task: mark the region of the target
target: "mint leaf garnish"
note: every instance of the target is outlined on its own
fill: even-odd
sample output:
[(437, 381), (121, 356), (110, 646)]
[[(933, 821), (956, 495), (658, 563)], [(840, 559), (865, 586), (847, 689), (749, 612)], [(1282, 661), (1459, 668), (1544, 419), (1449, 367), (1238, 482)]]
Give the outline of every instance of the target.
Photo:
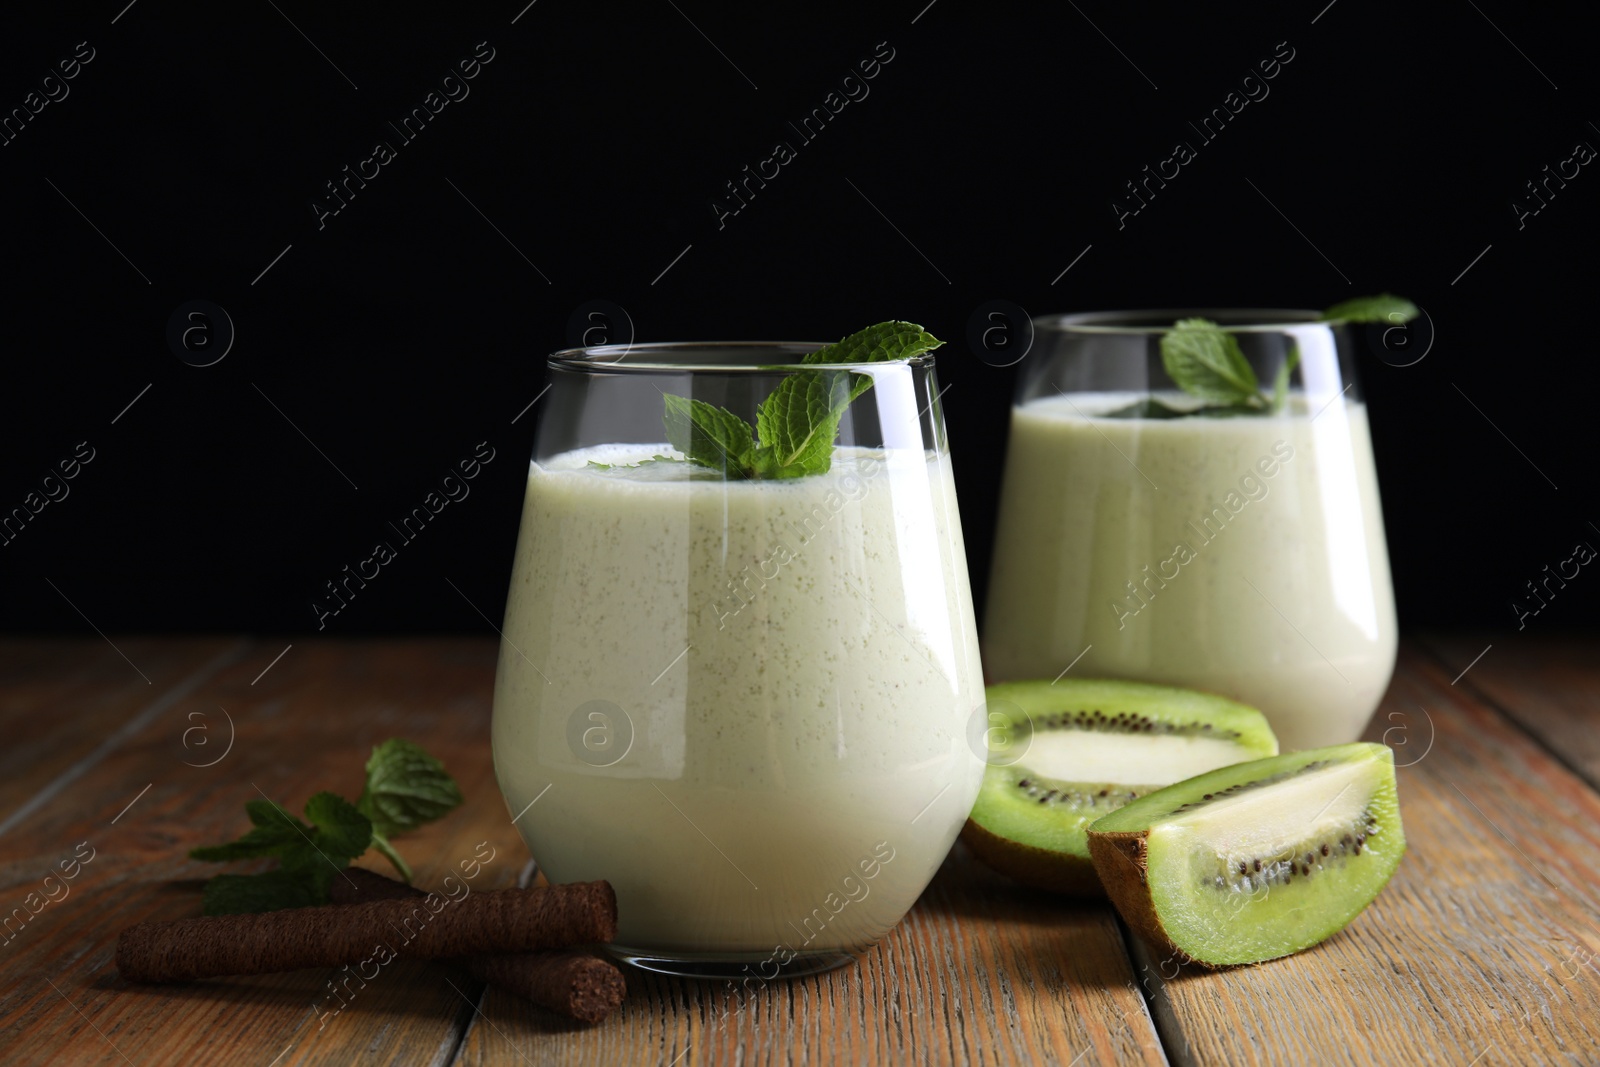
[(1181, 320), (1162, 336), (1160, 347), (1164, 368), (1176, 384), (1187, 393), (1215, 403), (1228, 404), (1260, 404), (1257, 376), (1245, 358), (1236, 338), (1209, 320), (1194, 318)]
[(757, 428), (762, 444), (758, 462), (762, 476), (770, 478), (789, 478), (825, 472), (831, 467), (831, 455), (843, 415), (849, 404), (872, 386), (870, 376), (843, 372), (819, 372), (798, 373), (785, 379), (763, 402), (757, 411)]
[(1193, 413), (1188, 410), (1172, 407), (1157, 399), (1147, 397), (1105, 413), (1099, 417), (1116, 418), (1167, 419), (1186, 417)]
[(253, 799), (244, 806), (254, 828), (233, 842), (190, 850), (189, 857), (214, 863), (266, 858), (278, 860), (278, 868), (251, 875), (220, 874), (206, 883), (205, 914), (256, 912), (328, 903), (330, 881), (371, 846), (379, 849), (410, 880), (410, 871), (387, 838), (437, 818), (461, 803), (460, 790), (438, 762), (414, 744), (396, 739), (377, 746), (367, 764), (367, 782), (358, 805), (326, 790), (310, 797), (303, 810), (305, 822), (268, 799)]
[[(757, 455), (758, 475), (769, 478), (792, 478), (829, 471), (834, 443), (846, 408), (872, 386), (872, 377), (860, 373), (819, 371), (794, 374), (784, 380), (758, 407), (757, 430), (761, 447)], [(864, 329), (803, 357), (802, 363), (816, 365), (882, 362), (911, 359), (940, 347), (944, 343), (914, 323), (890, 320)]]
[[(1138, 418), (1223, 417), (1281, 412), (1286, 408), (1291, 374), (1300, 361), (1300, 350), (1292, 342), (1274, 377), (1270, 401), (1259, 392), (1259, 381), (1243, 354), (1236, 338), (1210, 320), (1196, 318), (1180, 320), (1161, 337), (1160, 347), (1165, 371), (1180, 389), (1209, 403), (1185, 412), (1149, 399), (1109, 412), (1108, 417)], [(1338, 323), (1407, 322), (1421, 313), (1415, 304), (1390, 293), (1347, 300), (1321, 313), (1321, 321)]]
[[(734, 413), (702, 401), (667, 395), (664, 418), (669, 442), (693, 464), (721, 472), (728, 478), (788, 479), (827, 472), (844, 413), (850, 404), (872, 387), (872, 376), (849, 371), (818, 370), (790, 374), (760, 403), (754, 428)], [(944, 343), (912, 322), (888, 321), (861, 330), (801, 358), (803, 364), (820, 366), (907, 360), (938, 348)], [(589, 467), (608, 471), (611, 466), (590, 461)]]
[(1273, 393), (1272, 410), (1277, 413), (1285, 409), (1287, 400), (1290, 376), (1300, 360), (1300, 352), (1297, 344), (1292, 342), (1290, 348), (1275, 376)]
[(928, 333), (919, 325), (902, 321), (892, 320), (868, 327), (803, 357), (802, 364), (815, 364), (863, 363), (909, 359), (941, 347), (944, 343)]
[(1398, 324), (1409, 321), (1421, 314), (1416, 305), (1408, 300), (1386, 293), (1381, 295), (1353, 298), (1335, 305), (1322, 313), (1322, 320), (1355, 323), (1382, 322)]
[(595, 461), (588, 461), (586, 468), (601, 471), (607, 471), (625, 469), (635, 469), (663, 464), (685, 464), (684, 459), (657, 454), (651, 458), (628, 464), (608, 464)]
[(1197, 409), (1190, 413), (1195, 416), (1209, 418), (1232, 418), (1244, 416), (1257, 416), (1267, 413), (1267, 408), (1259, 405), (1239, 404), (1232, 405), (1208, 405)]
[(722, 471), (730, 478), (750, 477), (754, 448), (753, 432), (750, 425), (736, 414), (705, 402), (666, 394), (664, 419), (669, 443), (692, 462)]

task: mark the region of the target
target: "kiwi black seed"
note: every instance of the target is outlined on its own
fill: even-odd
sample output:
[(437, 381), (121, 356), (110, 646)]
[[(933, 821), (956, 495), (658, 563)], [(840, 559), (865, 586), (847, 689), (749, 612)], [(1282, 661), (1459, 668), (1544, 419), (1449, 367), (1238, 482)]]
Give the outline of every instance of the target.
[[(1398, 866), (1406, 846), (1399, 811), (1392, 752), (1381, 744), (1352, 744), (1229, 766), (1157, 791), (1096, 821), (1087, 831), (1094, 863), (1125, 922), (1159, 948), (1210, 966), (1260, 962), (1307, 948), (1341, 930), (1374, 899)], [(1256, 842), (1242, 855), (1238, 841)]]
[(1359, 855), (1367, 838), (1379, 834), (1371, 810), (1365, 810), (1353, 824), (1363, 826), (1363, 832), (1355, 834), (1348, 844), (1332, 838), (1325, 840), (1313, 838), (1286, 845), (1269, 855), (1253, 855), (1247, 858), (1220, 857), (1216, 875), (1200, 875), (1200, 884), (1228, 892), (1254, 892), (1277, 885), (1287, 885), (1297, 875), (1303, 878), (1325, 873)]

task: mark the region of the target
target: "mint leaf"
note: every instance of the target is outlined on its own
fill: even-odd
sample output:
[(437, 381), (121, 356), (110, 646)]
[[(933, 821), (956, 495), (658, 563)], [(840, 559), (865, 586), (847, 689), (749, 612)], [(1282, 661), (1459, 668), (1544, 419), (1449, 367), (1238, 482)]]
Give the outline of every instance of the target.
[(652, 457), (635, 463), (627, 464), (607, 464), (589, 460), (586, 468), (602, 471), (645, 468), (658, 465), (685, 464), (688, 460), (657, 454)]
[[(665, 396), (664, 421), (669, 442), (693, 463), (733, 478), (789, 479), (828, 471), (836, 438), (847, 406), (872, 387), (870, 374), (820, 371), (791, 373), (759, 404), (754, 428), (737, 414), (705, 402), (672, 395)], [(803, 357), (801, 363), (822, 366), (912, 359), (944, 344), (913, 322), (889, 321), (863, 329)], [(614, 466), (590, 461), (588, 468), (608, 472)]]
[(1186, 417), (1194, 413), (1192, 411), (1172, 407), (1159, 400), (1147, 397), (1124, 406), (1104, 413), (1101, 417), (1114, 418), (1171, 419)]
[(762, 444), (757, 467), (763, 477), (791, 478), (830, 470), (832, 452), (843, 415), (849, 404), (872, 386), (870, 376), (841, 371), (827, 372), (800, 372), (786, 378), (762, 404), (758, 411), (757, 428)]
[(1292, 343), (1275, 376), (1272, 406), (1273, 412), (1282, 412), (1286, 406), (1290, 376), (1300, 360), (1300, 352), (1297, 344)]
[(866, 363), (913, 358), (942, 346), (943, 342), (928, 333), (919, 325), (902, 321), (892, 320), (868, 327), (803, 357), (802, 364)]
[(355, 809), (370, 821), (370, 841), (397, 869), (408, 884), (413, 873), (387, 839), (398, 833), (413, 829), (442, 816), (463, 802), (459, 788), (440, 762), (413, 743), (396, 738), (375, 747), (366, 767), (367, 781)]
[[(833, 448), (844, 413), (850, 404), (872, 387), (872, 377), (860, 373), (816, 371), (789, 375), (758, 407), (756, 431), (761, 445), (756, 456), (757, 476), (782, 479), (824, 473), (830, 469)], [(911, 359), (940, 347), (944, 343), (916, 324), (897, 320), (876, 324), (804, 356), (802, 363), (819, 365), (882, 362)]]
[(327, 903), (330, 881), (370, 847), (377, 847), (410, 881), (410, 871), (387, 838), (437, 818), (463, 802), (459, 789), (438, 761), (413, 743), (393, 739), (375, 747), (367, 765), (367, 780), (357, 806), (329, 791), (318, 792), (305, 803), (304, 822), (267, 798), (248, 801), (244, 807), (254, 827), (234, 842), (191, 849), (190, 858), (216, 863), (269, 857), (278, 861), (278, 868), (253, 875), (217, 875), (206, 884), (205, 914), (255, 912)]
[(267, 799), (248, 801), (245, 806), (248, 816), (256, 827), (237, 840), (226, 844), (192, 849), (189, 854), (191, 858), (210, 862), (225, 862), (256, 858), (282, 858), (286, 853), (304, 848), (313, 829)]
[(669, 443), (692, 462), (724, 472), (728, 477), (741, 478), (747, 477), (753, 460), (754, 444), (752, 429), (748, 423), (732, 412), (705, 402), (666, 394), (664, 419)]
[(1209, 401), (1225, 404), (1261, 404), (1257, 377), (1244, 356), (1236, 338), (1209, 320), (1195, 318), (1181, 320), (1162, 336), (1160, 347), (1164, 368), (1176, 384), (1187, 393)]
[(312, 795), (303, 812), (314, 828), (311, 844), (319, 856), (341, 867), (365, 852), (370, 845), (375, 827), (374, 822), (348, 801), (333, 793), (325, 791)]
[(207, 882), (204, 891), (204, 914), (211, 915), (257, 913), (288, 908), (313, 906), (327, 902), (326, 893), (319, 897), (313, 881), (298, 872), (274, 870), (254, 875), (219, 874)]
[(1267, 413), (1268, 409), (1261, 404), (1205, 405), (1189, 413), (1195, 416), (1207, 418), (1231, 418), (1245, 416), (1259, 416)]
[[(205, 900), (206, 914), (223, 914), (241, 910), (255, 911), (327, 903), (330, 880), (353, 859), (365, 852), (372, 839), (372, 823), (356, 808), (335, 794), (324, 792), (313, 796), (304, 809), (309, 825), (268, 800), (252, 800), (245, 805), (255, 828), (233, 843), (190, 850), (190, 858), (218, 862), (267, 857), (277, 858), (280, 868), (260, 874), (219, 876), (208, 883)], [(211, 888), (219, 879), (225, 880), (216, 889)]]
[[(1196, 318), (1180, 320), (1161, 337), (1160, 347), (1165, 371), (1184, 392), (1210, 402), (1191, 411), (1180, 411), (1149, 398), (1109, 413), (1111, 417), (1148, 418), (1171, 418), (1188, 416), (1225, 417), (1282, 412), (1286, 408), (1291, 375), (1300, 360), (1299, 347), (1293, 344), (1275, 374), (1270, 402), (1260, 394), (1258, 378), (1246, 359), (1235, 337), (1210, 320)], [(1421, 314), (1413, 302), (1389, 294), (1349, 299), (1321, 313), (1322, 321), (1350, 323), (1382, 322), (1403, 323)]]
[(1335, 305), (1322, 313), (1321, 320), (1354, 323), (1383, 322), (1390, 323), (1403, 323), (1415, 318), (1421, 313), (1412, 301), (1385, 293), (1380, 295), (1354, 298)]
[(366, 785), (355, 808), (370, 821), (372, 829), (387, 836), (413, 829), (441, 817), (462, 803), (463, 797), (457, 784), (445, 770), (441, 762), (413, 743), (396, 738), (375, 746), (366, 766)]

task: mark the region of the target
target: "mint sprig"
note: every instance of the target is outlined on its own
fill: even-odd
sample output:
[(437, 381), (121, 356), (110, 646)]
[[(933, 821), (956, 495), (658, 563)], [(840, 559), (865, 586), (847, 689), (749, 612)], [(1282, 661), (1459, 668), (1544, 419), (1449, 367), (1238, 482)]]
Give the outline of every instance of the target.
[(222, 914), (325, 903), (332, 878), (352, 860), (366, 851), (372, 839), (372, 822), (347, 801), (328, 791), (315, 794), (304, 806), (305, 823), (266, 798), (247, 802), (246, 810), (254, 828), (233, 843), (192, 849), (189, 857), (215, 863), (267, 857), (278, 859), (278, 869), (255, 875), (220, 875), (207, 882), (204, 900), (206, 914)]
[[(755, 426), (727, 409), (689, 398), (666, 394), (664, 420), (668, 442), (693, 465), (719, 472), (728, 479), (789, 479), (828, 472), (842, 419), (850, 404), (872, 387), (872, 376), (852, 371), (820, 369), (789, 374), (758, 406)], [(916, 324), (890, 320), (864, 329), (802, 357), (802, 364), (820, 366), (908, 360), (936, 349), (944, 343)], [(614, 466), (590, 462), (590, 467), (607, 470)]]
[[(1244, 356), (1236, 337), (1211, 320), (1193, 318), (1178, 321), (1161, 338), (1160, 347), (1164, 369), (1180, 390), (1207, 402), (1199, 407), (1182, 411), (1150, 398), (1107, 413), (1112, 417), (1144, 418), (1217, 417), (1275, 413), (1284, 410), (1287, 403), (1290, 378), (1301, 357), (1297, 346), (1292, 345), (1276, 372), (1270, 397), (1263, 394), (1257, 376)], [(1349, 299), (1321, 313), (1321, 321), (1337, 323), (1406, 322), (1421, 313), (1414, 303), (1391, 294)]]
[(278, 868), (251, 875), (221, 874), (206, 882), (203, 910), (210, 915), (258, 912), (327, 903), (331, 880), (371, 846), (384, 853), (409, 882), (412, 874), (387, 838), (438, 818), (462, 802), (460, 790), (438, 761), (410, 742), (394, 738), (376, 747), (368, 763), (366, 784), (356, 805), (327, 790), (311, 796), (303, 810), (305, 822), (266, 798), (248, 801), (244, 808), (254, 827), (234, 842), (190, 850), (190, 858), (214, 863), (265, 858), (277, 859)]

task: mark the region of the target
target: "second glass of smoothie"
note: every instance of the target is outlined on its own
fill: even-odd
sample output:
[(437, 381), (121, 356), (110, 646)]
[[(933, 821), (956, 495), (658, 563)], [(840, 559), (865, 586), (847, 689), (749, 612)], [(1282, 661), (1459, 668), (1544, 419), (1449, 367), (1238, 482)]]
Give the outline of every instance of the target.
[[(940, 864), (975, 799), (984, 766), (967, 741), (967, 725), (983, 701), (975, 622), (931, 355), (896, 363), (800, 367), (812, 344), (696, 344), (572, 350), (551, 357), (552, 386), (528, 480), (496, 684), (492, 735), (496, 770), (511, 815), (551, 881), (610, 880), (619, 900), (618, 954), (644, 967), (680, 974), (775, 977), (835, 967), (883, 936), (907, 912)], [(662, 431), (666, 396), (703, 400), (754, 424), (759, 403), (789, 376), (866, 375), (872, 385), (847, 408), (828, 470), (787, 479), (736, 478), (682, 460)]]
[[(1349, 329), (1302, 311), (1164, 310), (1060, 316), (1035, 321), (1036, 339), (1014, 408), (983, 633), (984, 662), (991, 681), (1054, 677), (1070, 666), (1075, 675), (1127, 678), (1211, 690), (1261, 708), (1286, 750), (1355, 741), (1383, 695), (1396, 659), (1397, 626), (1366, 409), (1353, 375)], [(1285, 405), (1263, 413), (1172, 416), (1200, 405), (1165, 374), (1160, 339), (1177, 320), (1208, 318), (1234, 337), (1268, 393), (1282, 363), (1299, 353)]]

